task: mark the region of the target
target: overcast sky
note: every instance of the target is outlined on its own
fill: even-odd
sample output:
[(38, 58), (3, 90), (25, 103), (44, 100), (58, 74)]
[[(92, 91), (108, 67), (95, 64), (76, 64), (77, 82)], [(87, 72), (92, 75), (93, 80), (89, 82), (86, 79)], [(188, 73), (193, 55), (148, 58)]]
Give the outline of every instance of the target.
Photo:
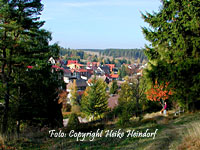
[(42, 0), (44, 7), (41, 18), (42, 20), (46, 21), (45, 25), (42, 27), (52, 32), (53, 42), (58, 42), (62, 47), (74, 49), (85, 48), (98, 48), (102, 49), (109, 48), (143, 48), (145, 43), (147, 43), (142, 33), (141, 28), (143, 26), (147, 26), (141, 17), (141, 12), (149, 12), (158, 11), (161, 4), (159, 0)]

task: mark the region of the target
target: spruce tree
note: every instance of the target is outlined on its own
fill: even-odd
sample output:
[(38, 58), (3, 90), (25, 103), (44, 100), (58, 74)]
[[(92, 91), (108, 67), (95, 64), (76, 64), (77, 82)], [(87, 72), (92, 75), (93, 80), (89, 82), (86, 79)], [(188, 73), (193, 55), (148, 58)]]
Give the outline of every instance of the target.
[(81, 107), (83, 112), (88, 115), (88, 116), (93, 118), (93, 120), (100, 117), (101, 118), (104, 113), (107, 112), (108, 108), (108, 96), (106, 92), (106, 88), (107, 86), (105, 82), (103, 80), (94, 78), (93, 80), (92, 78), (92, 84), (89, 88), (88, 86), (81, 100)]
[(115, 80), (114, 80), (111, 85), (110, 90), (110, 94), (116, 94), (118, 89), (117, 81)]
[(162, 0), (162, 6), (158, 12), (148, 13), (142, 15), (144, 21), (148, 23), (151, 28), (143, 27), (143, 32), (147, 40), (151, 42), (150, 46), (146, 46), (145, 52), (148, 57), (149, 61), (149, 67), (146, 75), (152, 84), (157, 80), (159, 85), (165, 82), (169, 82), (171, 87), (174, 91), (173, 99), (178, 101), (180, 105), (184, 107), (188, 110), (193, 110), (195, 106), (198, 106), (200, 102), (200, 96), (198, 91), (200, 90), (200, 73), (198, 68), (200, 67), (200, 30), (199, 26), (200, 22), (200, 5), (199, 0)]

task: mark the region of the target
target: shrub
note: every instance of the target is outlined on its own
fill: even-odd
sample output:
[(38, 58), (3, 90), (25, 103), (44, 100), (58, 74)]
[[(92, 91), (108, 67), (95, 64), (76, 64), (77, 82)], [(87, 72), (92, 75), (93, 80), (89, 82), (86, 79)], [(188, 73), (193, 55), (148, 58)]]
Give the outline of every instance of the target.
[(69, 121), (67, 127), (68, 130), (77, 130), (78, 129), (80, 124), (77, 114), (73, 113), (72, 113), (69, 118)]
[(132, 115), (127, 109), (124, 109), (120, 117), (119, 118), (118, 122), (117, 123), (118, 125), (123, 126), (129, 123), (130, 121), (130, 119)]

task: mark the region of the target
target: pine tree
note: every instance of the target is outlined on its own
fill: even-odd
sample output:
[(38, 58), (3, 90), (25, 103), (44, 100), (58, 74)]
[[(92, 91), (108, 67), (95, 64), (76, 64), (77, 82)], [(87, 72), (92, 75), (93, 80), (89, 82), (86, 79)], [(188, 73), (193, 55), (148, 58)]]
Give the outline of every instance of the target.
[[(39, 0), (15, 0), (0, 0), (0, 39), (0, 54), (3, 58), (0, 60), (1, 72), (1, 90), (0, 99), (4, 99), (5, 106), (5, 110), (3, 116), (2, 133), (6, 132), (9, 126), (8, 118), (10, 114), (17, 114), (13, 111), (20, 108), (16, 106), (21, 106), (21, 102), (24, 102), (26, 99), (26, 103), (33, 101), (40, 100), (44, 101), (48, 99), (48, 105), (45, 109), (52, 112), (52, 110), (57, 111), (52, 117), (55, 119), (55, 114), (60, 114), (56, 116), (57, 117), (62, 119), (62, 115), (59, 110), (60, 105), (56, 102), (58, 102), (56, 98), (58, 95), (57, 89), (59, 85), (54, 83), (55, 86), (51, 87), (51, 89), (47, 87), (47, 83), (52, 81), (56, 78), (51, 73), (51, 65), (47, 63), (50, 56), (58, 56), (58, 52), (59, 48), (55, 45), (51, 46), (48, 44), (51, 39), (51, 35), (50, 32), (40, 28), (44, 23), (43, 21), (39, 21), (39, 17), (38, 16), (42, 10), (43, 6)], [(40, 91), (36, 92), (41, 82), (45, 87), (43, 92), (51, 91), (51, 97), (47, 96), (45, 99), (45, 94)], [(33, 76), (26, 72), (29, 65), (32, 69)], [(38, 78), (39, 76), (40, 81), (34, 82), (32, 77)], [(31, 94), (36, 96), (37, 95), (36, 99), (26, 96)], [(49, 119), (52, 125), (50, 114), (46, 115)], [(41, 79), (40, 75), (47, 75), (42, 78)], [(33, 110), (29, 109), (30, 111), (36, 112), (36, 109)], [(19, 113), (16, 117), (20, 120)], [(52, 103), (55, 107), (55, 109), (52, 109)], [(34, 88), (34, 83), (37, 83)], [(13, 106), (17, 109), (13, 109), (12, 105)], [(26, 90), (29, 89), (30, 91)]]
[(199, 12), (200, 5), (199, 1), (195, 0), (178, 0), (180, 1), (172, 0), (162, 0), (162, 6), (159, 12), (151, 14), (149, 13), (143, 14), (144, 21), (148, 23), (151, 27), (151, 29), (143, 27), (143, 32), (147, 40), (151, 42), (150, 46), (146, 46), (145, 52), (148, 57), (149, 61), (149, 67), (147, 71), (147, 77), (153, 85), (157, 79), (158, 83), (170, 82), (170, 86), (174, 89), (174, 99), (178, 100), (179, 104), (183, 106), (188, 110), (193, 110), (200, 102), (198, 91), (200, 90), (200, 72), (196, 69), (200, 67), (200, 38), (199, 40), (200, 30), (199, 26), (200, 22), (200, 10)]
[(99, 117), (101, 118), (104, 113), (107, 112), (108, 108), (108, 96), (106, 92), (106, 88), (107, 86), (105, 82), (103, 80), (94, 78), (93, 80), (92, 78), (92, 84), (89, 88), (88, 86), (81, 100), (81, 107), (83, 112), (94, 119)]

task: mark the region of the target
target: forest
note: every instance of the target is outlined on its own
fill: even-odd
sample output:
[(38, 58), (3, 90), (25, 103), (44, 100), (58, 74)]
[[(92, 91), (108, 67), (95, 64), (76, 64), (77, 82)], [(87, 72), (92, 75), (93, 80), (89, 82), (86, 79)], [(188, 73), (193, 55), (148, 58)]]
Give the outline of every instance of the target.
[(98, 52), (101, 54), (99, 55), (106, 56), (111, 56), (115, 58), (122, 57), (130, 58), (134, 58), (135, 60), (139, 58), (142, 60), (147, 59), (147, 58), (144, 53), (144, 50), (140, 49), (107, 49), (103, 51)]
[(142, 49), (100, 49), (102, 50), (96, 49), (81, 49), (75, 50), (68, 48), (69, 49), (63, 48), (61, 48), (60, 51), (60, 55), (63, 56), (67, 55), (69, 58), (69, 59), (74, 57), (75, 58), (83, 59), (85, 55), (87, 57), (85, 53), (88, 52), (95, 52), (99, 53), (99, 55), (103, 57), (106, 56), (110, 56), (114, 58), (122, 58), (133, 59), (137, 60), (139, 58), (141, 61), (146, 60), (147, 60), (147, 58), (144, 53), (144, 50)]

